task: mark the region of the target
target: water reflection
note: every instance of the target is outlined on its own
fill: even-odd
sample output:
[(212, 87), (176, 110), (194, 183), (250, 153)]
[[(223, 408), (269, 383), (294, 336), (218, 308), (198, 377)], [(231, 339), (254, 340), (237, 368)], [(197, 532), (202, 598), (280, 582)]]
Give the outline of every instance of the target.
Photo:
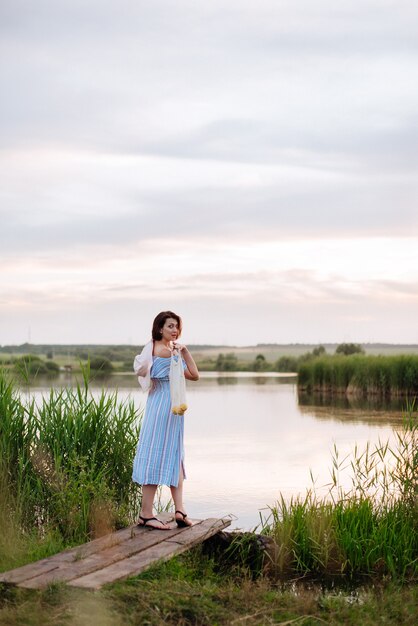
[(204, 383), (210, 384), (216, 381), (216, 384), (221, 386), (228, 385), (235, 385), (242, 384), (246, 385), (250, 384), (261, 385), (271, 384), (272, 382), (275, 384), (284, 384), (289, 383), (287, 379), (265, 377), (256, 376), (242, 378), (235, 376), (223, 376), (212, 378), (203, 378)]
[(314, 393), (309, 394), (298, 390), (298, 402), (300, 406), (331, 407), (345, 409), (359, 409), (365, 411), (390, 411), (397, 412), (406, 410), (409, 401), (404, 397), (399, 397), (390, 399), (379, 396), (369, 397), (365, 398), (361, 396), (332, 395), (328, 394)]
[(371, 410), (367, 411), (360, 409), (339, 409), (335, 407), (329, 407), (309, 406), (299, 406), (302, 415), (314, 416), (317, 420), (324, 421), (335, 421), (347, 424), (353, 424), (360, 423), (372, 425), (388, 425), (394, 428), (401, 428), (405, 416), (404, 412), (385, 411)]
[(407, 414), (407, 400), (403, 398), (386, 399), (381, 397), (367, 398), (340, 395), (338, 396), (332, 396), (324, 394), (309, 394), (297, 391), (299, 409), (302, 415), (313, 415), (320, 420), (335, 420), (347, 423), (352, 423), (361, 422), (371, 424), (388, 424), (398, 428)]
[(266, 374), (267, 373), (258, 374), (250, 372), (237, 372), (229, 374), (213, 372), (203, 372), (198, 382), (188, 383), (190, 387), (200, 386), (209, 387), (236, 385), (247, 386), (250, 384), (262, 386), (263, 385), (287, 385), (290, 383), (296, 383), (297, 379), (295, 375), (271, 374), (272, 373)]
[[(229, 376), (221, 376), (223, 377), (216, 378), (216, 380), (217, 384), (221, 386), (226, 385), (233, 385), (238, 384), (238, 379), (237, 377)], [(212, 379), (206, 379), (208, 381)]]

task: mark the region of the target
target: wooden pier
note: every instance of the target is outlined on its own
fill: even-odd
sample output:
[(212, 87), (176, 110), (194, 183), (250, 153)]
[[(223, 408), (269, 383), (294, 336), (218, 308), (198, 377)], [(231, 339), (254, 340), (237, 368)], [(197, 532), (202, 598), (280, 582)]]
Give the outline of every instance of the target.
[[(106, 584), (139, 574), (155, 563), (167, 560), (202, 542), (230, 525), (231, 521), (230, 516), (221, 519), (213, 518), (202, 520), (193, 520), (193, 526), (179, 529), (172, 521), (170, 531), (161, 531), (133, 526), (120, 530), (87, 543), (64, 551), (49, 557), (0, 574), (0, 582), (30, 589), (40, 589), (56, 582), (63, 582), (71, 586), (95, 590)], [(159, 518), (170, 521), (174, 518), (168, 514), (159, 514)]]

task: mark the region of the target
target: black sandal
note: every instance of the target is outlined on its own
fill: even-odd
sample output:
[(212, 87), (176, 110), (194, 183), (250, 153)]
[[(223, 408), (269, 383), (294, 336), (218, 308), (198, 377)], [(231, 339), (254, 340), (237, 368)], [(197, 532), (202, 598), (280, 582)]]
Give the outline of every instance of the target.
[[(170, 530), (170, 527), (167, 527), (167, 523), (155, 517), (146, 518), (139, 515), (139, 519), (142, 520), (142, 524), (138, 522), (137, 527), (146, 527), (150, 530)], [(151, 521), (154, 520), (164, 525), (166, 527), (160, 527), (149, 525), (147, 523)]]
[(177, 510), (176, 509), (175, 514), (179, 514), (184, 518), (182, 519), (175, 519), (176, 523), (179, 528), (189, 527), (192, 525), (186, 523), (185, 520), (187, 516), (188, 515), (179, 510)]

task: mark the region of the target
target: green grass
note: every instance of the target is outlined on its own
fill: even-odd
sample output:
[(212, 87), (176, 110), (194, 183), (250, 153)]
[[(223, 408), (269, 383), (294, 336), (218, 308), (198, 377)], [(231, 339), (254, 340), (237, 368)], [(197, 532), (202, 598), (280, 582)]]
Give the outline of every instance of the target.
[(317, 391), (327, 393), (357, 394), (366, 397), (375, 395), (386, 397), (405, 395), (412, 397), (418, 395), (418, 355), (378, 356), (356, 355), (348, 356), (322, 356), (300, 364), (298, 371), (298, 386), (308, 392)]
[(217, 571), (217, 564), (208, 557), (204, 557), (197, 549), (167, 563), (155, 567), (138, 577), (112, 585), (94, 594), (58, 585), (52, 586), (44, 591), (32, 591), (20, 589), (4, 589), (0, 596), (0, 626), (51, 626), (66, 625), (89, 626), (94, 623), (104, 626), (164, 625), (187, 626), (192, 625), (211, 626), (287, 624), (318, 626), (322, 625), (373, 626), (380, 624), (395, 626), (415, 624), (417, 619), (418, 588), (391, 584), (355, 589), (326, 589), (318, 585), (279, 585), (264, 576), (255, 581), (233, 569), (221, 575)]

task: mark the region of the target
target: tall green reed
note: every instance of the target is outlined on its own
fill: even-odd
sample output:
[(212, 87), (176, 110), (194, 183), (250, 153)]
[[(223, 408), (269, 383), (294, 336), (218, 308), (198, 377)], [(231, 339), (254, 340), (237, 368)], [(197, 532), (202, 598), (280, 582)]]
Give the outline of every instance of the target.
[[(348, 576), (352, 578), (360, 576), (387, 576), (402, 580), (415, 580), (418, 576), (418, 426), (415, 408), (411, 403), (402, 429), (396, 433), (395, 445), (381, 443), (371, 450), (369, 446), (362, 452), (355, 449), (353, 455), (340, 459), (336, 448), (332, 457), (331, 480), (324, 495), (320, 496), (314, 484), (305, 496), (286, 500), (282, 495), (270, 511), (268, 518), (262, 518), (262, 532), (274, 538), (277, 546), (272, 565), (279, 576), (291, 575)], [(342, 474), (349, 471), (352, 481), (348, 488), (342, 487)]]
[(89, 374), (87, 369), (84, 373), (84, 383), (73, 388), (54, 389), (37, 404), (33, 399), (24, 400), (15, 385), (4, 371), (0, 371), (0, 469), (4, 493), (13, 494), (13, 515), (17, 512), (21, 529), (27, 531), (34, 528), (56, 528), (66, 542), (81, 541), (132, 521), (137, 514), (139, 506), (139, 493), (131, 478), (132, 464), (140, 427), (140, 413), (131, 401), (120, 402), (116, 392), (102, 391), (97, 398), (90, 392), (88, 380)]
[(300, 364), (298, 372), (298, 385), (308, 391), (315, 391), (359, 394), (365, 396), (371, 395), (390, 396), (406, 395), (412, 397), (418, 394), (418, 355), (381, 356), (361, 355), (344, 356), (334, 355), (325, 355)]

